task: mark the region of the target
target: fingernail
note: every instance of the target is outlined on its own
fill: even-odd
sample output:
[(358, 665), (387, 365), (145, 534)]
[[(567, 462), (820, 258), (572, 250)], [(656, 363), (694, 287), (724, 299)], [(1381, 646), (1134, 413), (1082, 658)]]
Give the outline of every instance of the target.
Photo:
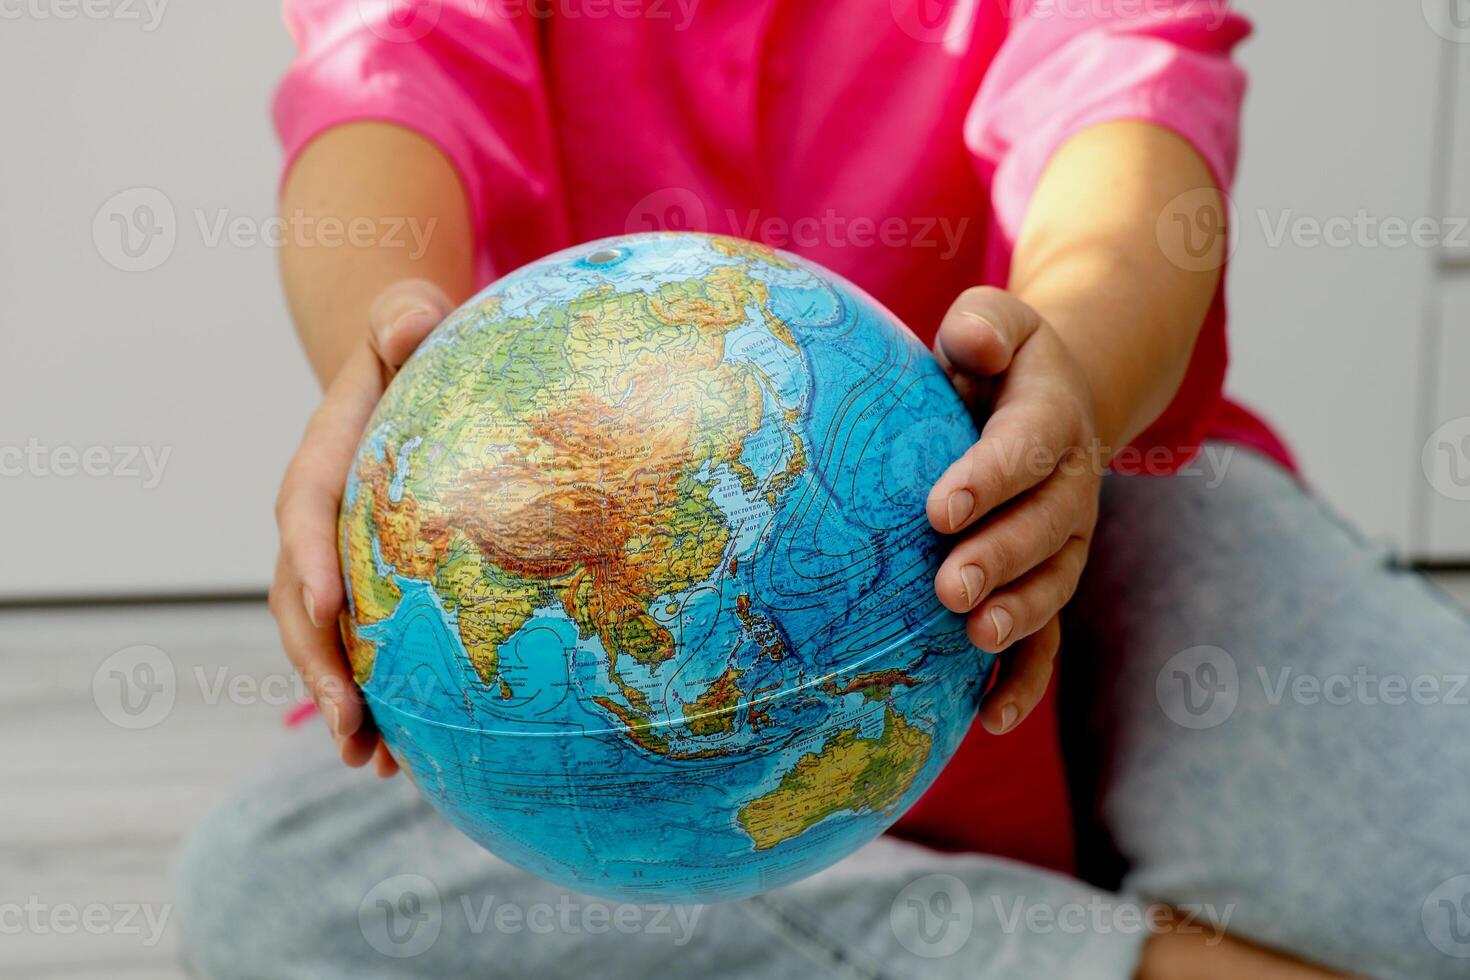
[(949, 519), (951, 530), (957, 529), (963, 521), (969, 517), (974, 507), (974, 495), (967, 489), (961, 489), (950, 494), (947, 501), (947, 515)]
[(421, 319), (428, 320), (434, 317), (434, 311), (425, 305), (414, 305), (398, 314), (390, 325), (390, 331), (405, 328), (413, 319)]
[(1015, 724), (1019, 715), (1019, 710), (1015, 704), (1008, 704), (1002, 709), (1001, 722), (1001, 732), (1009, 731)]
[(303, 585), (301, 592), (303, 604), (308, 618), (314, 627), (320, 628), (321, 626), (317, 618), (314, 597), (313, 593), (309, 586)]
[(321, 709), (332, 736), (340, 742), (339, 728), (340, 716), (340, 709), (336, 702), (329, 698), (325, 698), (321, 704)]
[(978, 565), (968, 564), (961, 567), (960, 572), (967, 607), (973, 607), (983, 590), (985, 578), (983, 571)]
[(1014, 625), (1012, 616), (1002, 607), (996, 607), (990, 611), (990, 617), (996, 633), (998, 644), (1003, 646), (1007, 641)]

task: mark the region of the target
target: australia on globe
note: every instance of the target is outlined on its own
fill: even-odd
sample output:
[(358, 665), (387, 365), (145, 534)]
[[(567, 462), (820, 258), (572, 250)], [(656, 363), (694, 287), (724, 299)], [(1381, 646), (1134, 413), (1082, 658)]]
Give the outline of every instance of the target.
[(913, 334), (858, 288), (803, 259), (735, 238), (652, 233), (602, 240), (546, 257), (500, 279), (440, 324), (392, 381), (365, 432), (343, 494), (339, 541), (349, 600), (342, 631), (356, 679), (386, 743), (432, 804), (463, 832), (511, 864), (578, 891), (637, 901), (698, 902), (745, 897), (816, 873), (888, 829), (934, 780), (968, 730), (995, 659), (969, 644), (962, 619), (939, 605), (932, 584), (947, 543), (927, 525), (924, 503), (933, 481), (976, 440), (974, 424), (937, 364)]

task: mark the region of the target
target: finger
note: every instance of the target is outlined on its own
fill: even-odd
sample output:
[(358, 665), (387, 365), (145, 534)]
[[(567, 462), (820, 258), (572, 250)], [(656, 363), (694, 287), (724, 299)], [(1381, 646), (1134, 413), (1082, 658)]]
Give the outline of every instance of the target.
[(976, 647), (989, 652), (998, 652), (1037, 633), (1070, 601), (1075, 592), (1087, 558), (1088, 543), (1079, 536), (1070, 539), (1058, 553), (1009, 588), (991, 596), (967, 617), (967, 633)]
[(361, 767), (376, 759), (378, 747), (382, 744), (379, 732), (370, 713), (364, 710), (362, 715), (360, 727), (349, 735), (342, 736), (338, 741), (339, 755), (344, 763), (354, 768)]
[(387, 747), (386, 743), (379, 741), (373, 758), (375, 771), (379, 778), (386, 779), (391, 778), (399, 772), (399, 766), (396, 760)]
[(362, 752), (364, 739), (353, 738), (364, 728), (365, 711), (337, 635), (335, 626), (322, 628), (312, 625), (294, 595), (296, 589), (282, 558), (278, 563), (276, 583), (271, 590), (270, 605), (277, 622), (284, 651), (320, 710), (345, 760), (358, 766), (371, 757), (371, 747)]
[(959, 372), (982, 376), (998, 375), (1008, 368), (1016, 352), (1039, 328), (1041, 320), (1037, 312), (1008, 292), (994, 287), (975, 287), (962, 292), (942, 320), (936, 336), (936, 351), (943, 355), (940, 362)]
[(973, 375), (960, 371), (954, 367), (938, 344), (937, 338), (933, 349), (935, 357), (960, 399), (977, 417), (977, 421), (983, 421), (982, 416), (993, 397), (997, 382), (996, 378)]
[(375, 300), (370, 310), (370, 343), (390, 376), (403, 364), (432, 329), (440, 323), (454, 308), (447, 294), (435, 283), (421, 278), (396, 283), (383, 291)]
[(1021, 645), (1007, 654), (1002, 662), (1002, 675), (997, 685), (987, 696), (980, 710), (979, 719), (988, 732), (998, 735), (1010, 731), (1022, 722), (1042, 699), (1049, 684), (1060, 639), (1059, 618), (1054, 617), (1044, 628), (1025, 640)]
[(943, 605), (955, 612), (969, 612), (988, 595), (1019, 579), (1059, 553), (1085, 529), (1092, 528), (1098, 500), (1092, 481), (1073, 479), (1057, 473), (1036, 489), (969, 532), (968, 536), (954, 546), (936, 574), (935, 590)]
[(287, 469), (275, 504), (281, 551), (289, 574), (300, 590), (297, 598), (312, 626), (334, 629), (345, 599), (337, 545), (337, 525), (342, 492), (362, 432), (383, 389), (375, 355), (364, 346), (347, 361), (309, 423), (301, 445)]
[(957, 533), (993, 509), (1041, 483), (1055, 470), (1064, 448), (1070, 440), (1070, 423), (1051, 405), (1041, 400), (1007, 398), (1005, 405), (998, 408), (982, 430), (981, 438), (945, 471), (932, 488), (925, 504), (930, 523), (941, 533)]

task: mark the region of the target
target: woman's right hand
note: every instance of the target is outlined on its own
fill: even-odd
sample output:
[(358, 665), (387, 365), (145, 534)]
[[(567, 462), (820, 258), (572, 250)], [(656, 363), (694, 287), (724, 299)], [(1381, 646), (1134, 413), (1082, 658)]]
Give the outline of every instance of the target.
[(364, 705), (342, 645), (338, 619), (345, 609), (345, 589), (339, 560), (337, 526), (343, 488), (364, 430), (390, 379), (434, 327), (454, 308), (444, 290), (424, 279), (399, 281), (382, 292), (370, 308), (368, 337), (342, 365), (309, 422), (301, 444), (287, 468), (274, 508), (281, 542), (269, 602), (286, 653), (321, 712), (346, 764), (358, 768), (373, 759), (379, 776), (390, 777), (399, 767), (382, 743)]

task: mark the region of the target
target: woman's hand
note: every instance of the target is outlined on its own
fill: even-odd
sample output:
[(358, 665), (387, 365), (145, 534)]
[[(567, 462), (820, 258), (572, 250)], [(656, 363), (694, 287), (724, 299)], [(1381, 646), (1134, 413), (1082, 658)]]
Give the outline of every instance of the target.
[(346, 764), (359, 767), (373, 759), (379, 776), (390, 777), (399, 768), (381, 741), (364, 706), (341, 643), (338, 619), (345, 609), (344, 586), (339, 561), (337, 523), (343, 487), (367, 422), (392, 376), (425, 337), (454, 308), (442, 289), (427, 280), (406, 280), (385, 289), (371, 306), (368, 338), (345, 361), (308, 424), (302, 443), (288, 466), (275, 506), (281, 546), (269, 599), (286, 654), (303, 679), (322, 714)]
[(927, 502), (928, 519), (939, 532), (962, 535), (936, 576), (936, 594), (947, 608), (966, 615), (969, 638), (982, 650), (997, 652), (1010, 648), (1000, 681), (983, 703), (980, 719), (995, 735), (1011, 729), (1042, 699), (1060, 643), (1059, 612), (1077, 588), (1097, 518), (1101, 473), (1092, 394), (1084, 372), (1063, 340), (1035, 310), (1005, 291), (983, 286), (965, 291), (945, 316), (935, 341), (935, 353), (960, 394), (984, 422), (980, 440), (935, 483)]

